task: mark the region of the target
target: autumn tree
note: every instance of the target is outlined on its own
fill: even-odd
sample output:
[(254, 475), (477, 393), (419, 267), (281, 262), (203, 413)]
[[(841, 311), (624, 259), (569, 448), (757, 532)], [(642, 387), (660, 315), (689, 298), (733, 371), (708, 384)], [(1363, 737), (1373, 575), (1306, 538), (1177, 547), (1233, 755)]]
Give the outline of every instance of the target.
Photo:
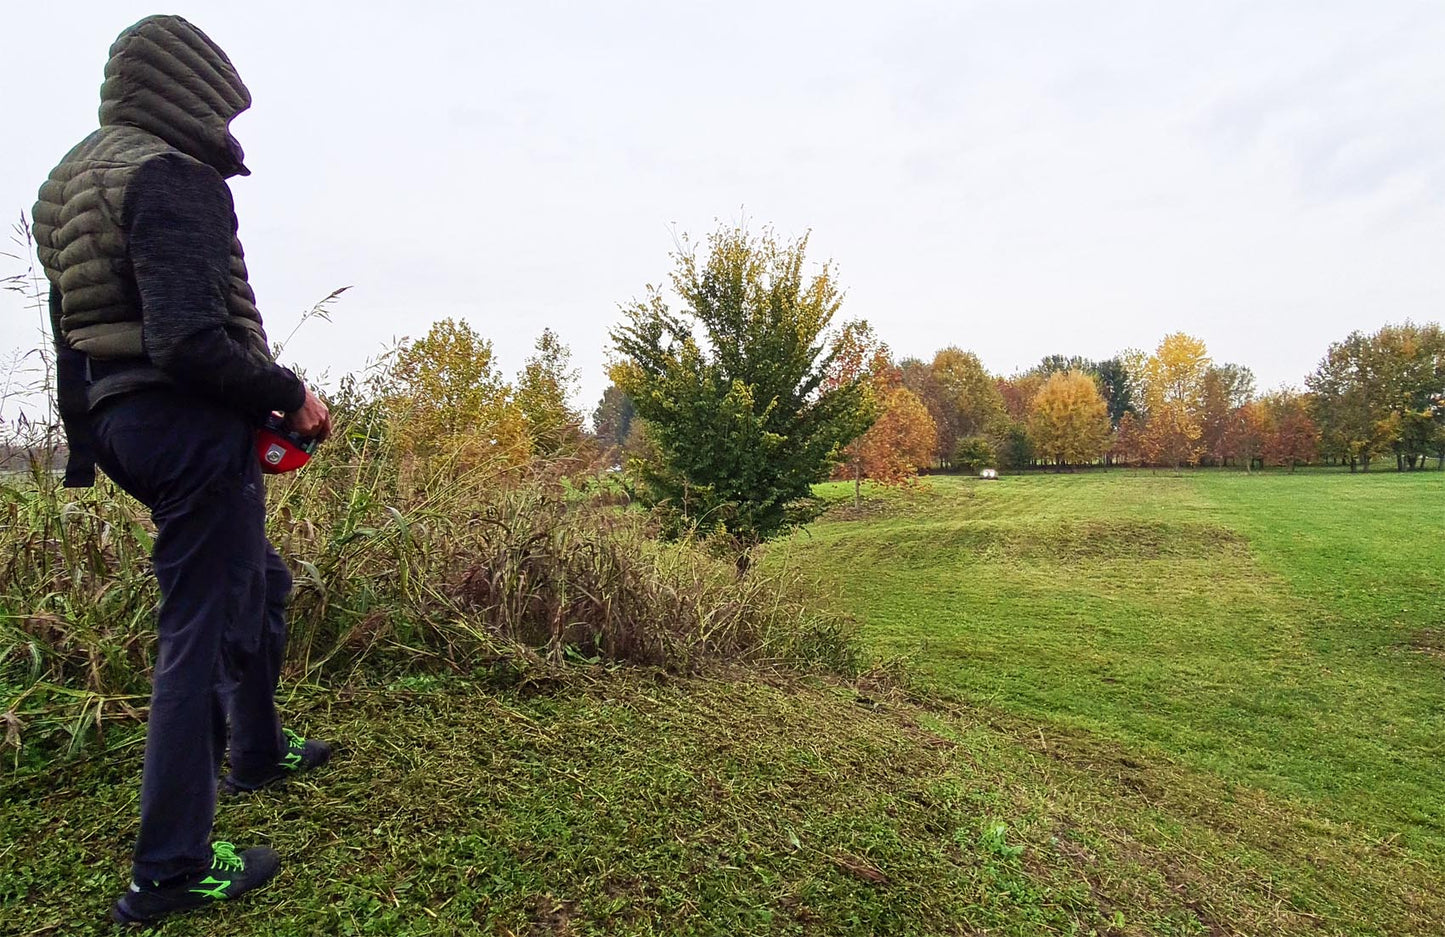
[(1201, 454), (1216, 465), (1226, 465), (1232, 459), (1237, 457), (1242, 426), (1242, 406), (1253, 397), (1255, 381), (1251, 370), (1233, 363), (1208, 367), (1204, 374), (1199, 415)]
[(942, 384), (933, 373), (931, 364), (916, 358), (906, 358), (899, 362), (898, 369), (902, 385), (913, 393), (924, 403), (934, 423), (936, 443), (934, 457), (935, 464), (943, 466), (949, 463), (957, 441), (959, 416)]
[(386, 378), (387, 408), (393, 422), (393, 434), (403, 452), (426, 458), (444, 455), (463, 467), (496, 461), (515, 466), (530, 457), (533, 447), (526, 417), (513, 398), (513, 390), (495, 367), (492, 345), (463, 322), (446, 319), (435, 323), (423, 338), (400, 344)]
[(1032, 410), (1033, 401), (1046, 377), (1034, 371), (1007, 378), (998, 378), (996, 382), (1007, 418), (1013, 423), (1026, 423)]
[(1034, 400), (1030, 417), (1030, 432), (1038, 452), (1061, 467), (1090, 462), (1102, 456), (1108, 447), (1109, 428), (1107, 408), (1092, 378), (1081, 370), (1054, 372), (1044, 383)]
[(886, 485), (902, 484), (917, 476), (918, 469), (932, 463), (936, 450), (936, 425), (927, 407), (918, 395), (903, 385), (901, 371), (892, 362), (888, 347), (864, 319), (845, 324), (836, 343), (832, 367), (824, 389), (860, 380), (866, 390), (871, 409), (878, 415), (870, 428), (845, 448), (845, 462), (837, 469), (836, 476), (853, 480), (855, 487), (855, 504), (861, 502), (861, 481), (865, 478)]
[(1121, 417), (1110, 441), (1109, 455), (1114, 463), (1127, 464), (1141, 462), (1143, 447), (1142, 423), (1133, 411), (1125, 411)]
[(625, 322), (610, 332), (616, 353), (611, 379), (630, 397), (656, 448), (656, 458), (638, 465), (639, 494), (656, 509), (667, 533), (678, 535), (690, 531), (720, 535), (736, 550), (740, 573), (746, 570), (751, 547), (815, 519), (823, 509), (810, 486), (828, 477), (843, 447), (869, 427), (872, 415), (862, 380), (823, 388), (835, 355), (827, 336), (843, 300), (830, 264), (810, 275), (805, 272), (806, 238), (781, 243), (770, 230), (757, 237), (740, 227), (723, 227), (708, 237), (704, 251), (687, 240), (675, 255), (671, 283), (683, 306), (675, 312), (659, 287), (649, 287), (645, 297), (624, 307)]
[(1144, 454), (1150, 462), (1177, 467), (1195, 461), (1201, 452), (1202, 429), (1199, 417), (1203, 405), (1204, 379), (1211, 363), (1203, 342), (1183, 333), (1174, 333), (1165, 337), (1154, 353), (1144, 362), (1142, 380), (1147, 417), (1143, 438)]
[(1264, 465), (1266, 447), (1270, 445), (1274, 430), (1273, 415), (1262, 399), (1252, 399), (1243, 404), (1238, 411), (1237, 435), (1234, 443), (1235, 457), (1249, 472), (1257, 459)]
[[(855, 487), (855, 504), (861, 503), (861, 482), (865, 477), (887, 484), (899, 482), (916, 473), (917, 466), (931, 460), (935, 438), (931, 416), (921, 423), (912, 418), (915, 414), (888, 413), (892, 405), (924, 407), (911, 391), (905, 397), (896, 397), (895, 392), (902, 389), (899, 371), (892, 363), (888, 347), (865, 320), (854, 320), (844, 325), (835, 343), (831, 366), (823, 384), (824, 390), (856, 383), (863, 387), (867, 407), (876, 417), (872, 427), (844, 447), (844, 460), (835, 470), (835, 477), (851, 479)], [(926, 441), (929, 450), (921, 461), (916, 456), (920, 441), (906, 435), (909, 427), (927, 430)]]
[[(1033, 380), (1032, 391), (1036, 393), (1043, 380), (1053, 373), (1072, 370), (1082, 371), (1094, 380), (1105, 403), (1111, 429), (1116, 429), (1124, 415), (1135, 411), (1135, 384), (1122, 357), (1118, 356), (1101, 361), (1096, 361), (1076, 355), (1070, 356), (1055, 354), (1044, 357), (1040, 364), (1026, 374), (1009, 382), (1000, 381), (1000, 389), (1004, 395), (1006, 406), (1014, 420), (1025, 420), (1032, 397), (1027, 382)], [(1106, 461), (1112, 461), (1114, 455), (1112, 447), (1105, 453)], [(1010, 397), (1024, 397), (1021, 408)], [(1021, 409), (1024, 415), (1017, 415)]]
[(988, 374), (976, 354), (951, 346), (937, 352), (931, 366), (933, 375), (942, 388), (945, 398), (955, 413), (954, 428), (957, 436), (986, 435), (996, 429), (1002, 422), (1005, 408), (995, 379)]
[(865, 478), (886, 485), (902, 484), (916, 477), (919, 468), (931, 463), (935, 450), (935, 426), (931, 416), (921, 400), (905, 387), (895, 386), (882, 397), (880, 415), (858, 442), (858, 472), (855, 476), (855, 504), (860, 496), (857, 479)]
[(578, 372), (571, 366), (571, 351), (551, 329), (544, 329), (518, 377), (514, 396), (524, 418), (535, 452), (544, 456), (553, 456), (577, 450), (581, 441), (582, 415), (572, 407), (570, 401), (576, 390)]
[(1260, 402), (1267, 420), (1260, 450), (1261, 459), (1268, 464), (1288, 466), (1292, 473), (1297, 465), (1312, 463), (1318, 452), (1319, 433), (1310, 415), (1308, 403), (1303, 395), (1286, 388), (1266, 394)]

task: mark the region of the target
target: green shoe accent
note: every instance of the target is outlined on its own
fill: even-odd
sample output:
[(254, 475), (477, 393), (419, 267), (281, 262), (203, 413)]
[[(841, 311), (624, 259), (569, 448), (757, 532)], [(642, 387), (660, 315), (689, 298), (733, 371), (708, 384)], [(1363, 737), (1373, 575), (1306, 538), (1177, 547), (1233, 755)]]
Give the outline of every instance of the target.
[(293, 730), (288, 728), (282, 730), (286, 738), (288, 749), (286, 755), (281, 759), (280, 765), (287, 770), (294, 771), (300, 768), (302, 763), (305, 745), (305, 739)]
[(213, 856), (212, 868), (224, 871), (243, 871), (245, 867), (245, 860), (236, 853), (233, 844), (223, 841), (217, 841), (212, 844)]
[(224, 900), (228, 897), (227, 890), (232, 884), (232, 880), (228, 879), (223, 882), (212, 877), (208, 877), (197, 885), (204, 886), (216, 886), (212, 888), (194, 887), (189, 889), (190, 892), (215, 900)]
[(188, 890), (193, 893), (212, 900), (226, 900), (229, 896), (228, 890), (233, 883), (233, 878), (221, 880), (216, 877), (217, 874), (227, 872), (245, 872), (245, 860), (236, 853), (232, 843), (221, 841), (212, 843), (213, 859), (211, 866), (211, 874)]

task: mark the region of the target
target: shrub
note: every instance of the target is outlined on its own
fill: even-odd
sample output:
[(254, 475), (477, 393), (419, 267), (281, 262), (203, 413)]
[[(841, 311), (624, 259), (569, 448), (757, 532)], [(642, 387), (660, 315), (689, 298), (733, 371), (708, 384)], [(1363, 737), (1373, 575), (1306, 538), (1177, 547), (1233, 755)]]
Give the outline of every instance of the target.
[(996, 466), (997, 457), (993, 445), (986, 439), (979, 436), (963, 437), (956, 444), (952, 461), (953, 466), (963, 471), (971, 472), (984, 467)]
[[(615, 484), (568, 480), (584, 463), (559, 459), (516, 466), (434, 453), (426, 460), (407, 455), (393, 442), (394, 424), (366, 381), (346, 380), (336, 396), (334, 437), (304, 470), (270, 483), (269, 535), (295, 573), (288, 666), (291, 679), (326, 677), (329, 682), (419, 669), (468, 671), (500, 662), (522, 668), (551, 668), (565, 660), (627, 662), (689, 672), (719, 659), (847, 669), (853, 666), (852, 638), (841, 621), (813, 612), (797, 582), (762, 572), (739, 583), (733, 565), (693, 542), (661, 543), (651, 534), (648, 514), (616, 505)], [(0, 488), (0, 716), (16, 764), (79, 749), (114, 721), (135, 721), (145, 704), (155, 646), (153, 616), (158, 597), (148, 560), (152, 531), (145, 509), (107, 483), (79, 492), (62, 489), (50, 473), (39, 470)]]

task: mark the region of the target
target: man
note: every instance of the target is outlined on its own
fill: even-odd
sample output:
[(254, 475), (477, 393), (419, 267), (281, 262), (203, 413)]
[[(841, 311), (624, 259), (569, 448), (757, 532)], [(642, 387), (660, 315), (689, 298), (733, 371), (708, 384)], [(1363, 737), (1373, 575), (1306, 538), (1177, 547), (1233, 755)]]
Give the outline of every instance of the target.
[(101, 92), (100, 127), (67, 154), (42, 187), (33, 215), (39, 257), (51, 286), (50, 307), (58, 360), (58, 399), (71, 453), (64, 483), (72, 487), (92, 484), (95, 465), (150, 509), (157, 528), (152, 557), (162, 596), (132, 883), (112, 909), (116, 921), (135, 923), (238, 896), (275, 876), (279, 860), (272, 850), (210, 843), (218, 773), (229, 729), (231, 771), (223, 783), (230, 792), (255, 791), (328, 761), (331, 746), (282, 729), (273, 703), (285, 644), (284, 607), (292, 579), (264, 533), (264, 485), (252, 442), (256, 425), (273, 411), (285, 414), (291, 430), (322, 439), (330, 432), (328, 409), (295, 374), (273, 362), (247, 277), (226, 178), (249, 174), (228, 124), (252, 102), (226, 54), (199, 30), (178, 16), (152, 16), (125, 30), (111, 48)]

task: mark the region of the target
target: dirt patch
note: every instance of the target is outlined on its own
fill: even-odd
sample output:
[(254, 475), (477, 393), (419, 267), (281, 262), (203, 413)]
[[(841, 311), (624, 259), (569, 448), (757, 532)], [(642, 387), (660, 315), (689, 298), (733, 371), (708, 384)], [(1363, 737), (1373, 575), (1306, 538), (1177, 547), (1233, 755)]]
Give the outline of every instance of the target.
[(1404, 646), (1410, 651), (1434, 658), (1445, 662), (1445, 628), (1424, 628), (1413, 633)]
[(898, 512), (898, 506), (894, 500), (884, 499), (866, 499), (859, 504), (854, 504), (851, 500), (830, 505), (826, 512), (826, 518), (831, 521), (853, 522), (879, 519)]
[(537, 897), (534, 907), (536, 916), (531, 933), (535, 937), (570, 937), (576, 933), (571, 923), (575, 912), (575, 902), (560, 901), (549, 895)]

